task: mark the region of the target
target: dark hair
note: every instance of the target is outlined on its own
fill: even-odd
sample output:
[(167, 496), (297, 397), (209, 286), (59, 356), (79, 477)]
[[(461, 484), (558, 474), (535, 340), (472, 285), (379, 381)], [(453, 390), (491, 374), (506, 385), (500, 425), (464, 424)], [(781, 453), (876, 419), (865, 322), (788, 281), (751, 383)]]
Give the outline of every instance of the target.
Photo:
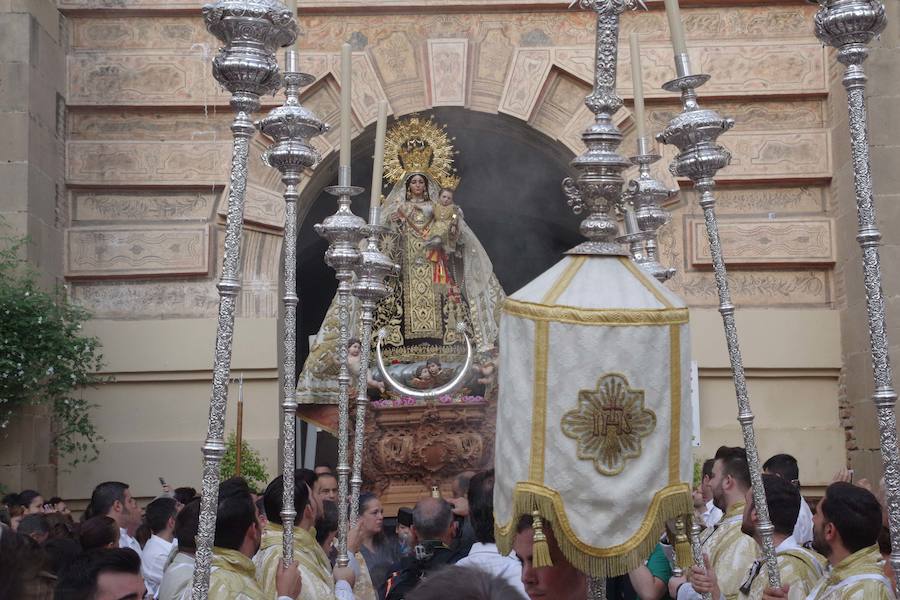
[(438, 358), (434, 357), (427, 359), (425, 365), (427, 366), (431, 364), (433, 364), (440, 367), (441, 363)]
[(49, 535), (50, 531), (50, 526), (45, 514), (29, 514), (24, 516), (18, 526), (17, 532), (27, 536), (36, 533)]
[(775, 532), (787, 536), (792, 535), (798, 516), (802, 499), (796, 486), (776, 475), (770, 474), (763, 474), (762, 479), (771, 522)]
[(475, 474), (468, 482), (468, 488), (467, 497), (469, 505), (469, 518), (475, 533), (477, 541), (484, 544), (495, 543), (493, 505), (494, 469)]
[(61, 571), (54, 597), (55, 600), (91, 600), (96, 592), (98, 577), (104, 573), (123, 573), (140, 575), (141, 559), (135, 551), (129, 548), (118, 548), (114, 549), (105, 549), (83, 554), (77, 558)]
[[(273, 523), (278, 524), (282, 524), (281, 513), (283, 506), (283, 501), (284, 485), (283, 476), (277, 476), (267, 487), (263, 495), (265, 513), (268, 520)], [(299, 521), (304, 511), (309, 503), (309, 497), (310, 489), (299, 470), (295, 470), (294, 491), (294, 509), (296, 513), (296, 520)]]
[(48, 513), (44, 515), (50, 529), (50, 538), (63, 538), (74, 539), (74, 530), (75, 532), (74, 522), (70, 514), (66, 514), (56, 512), (52, 513)]
[(180, 487), (175, 489), (173, 493), (175, 500), (182, 504), (182, 505), (186, 505), (190, 502), (197, 497), (197, 492), (195, 488), (191, 487)]
[(321, 545), (330, 534), (336, 532), (338, 528), (338, 518), (339, 518), (337, 506), (334, 502), (327, 500), (323, 502), (323, 510), (321, 515), (316, 519), (315, 526), (317, 543)]
[(889, 555), (892, 550), (890, 535), (890, 531), (888, 527), (883, 526), (879, 534), (878, 540), (879, 552), (883, 555)]
[(178, 541), (178, 546), (179, 550), (191, 552), (196, 550), (196, 539), (198, 532), (199, 524), (200, 502), (200, 498), (195, 498), (185, 505), (176, 517), (174, 533)]
[(295, 470), (295, 482), (302, 481), (308, 485), (310, 490), (312, 490), (316, 481), (318, 477), (314, 470), (303, 468)]
[(364, 492), (360, 494), (358, 502), (359, 508), (359, 515), (363, 514), (367, 509), (367, 505), (374, 500), (379, 500), (375, 493), (369, 492)]
[(524, 514), (519, 517), (516, 528), (516, 533), (519, 534), (528, 529), (531, 529), (533, 526), (533, 519), (532, 515), (528, 514)]
[(214, 545), (228, 549), (239, 550), (248, 529), (257, 522), (255, 505), (247, 482), (242, 477), (233, 477), (220, 484)]
[(862, 488), (846, 482), (835, 482), (828, 486), (819, 507), (825, 520), (833, 524), (840, 535), (844, 547), (851, 553), (876, 544), (882, 528), (882, 507), (872, 493)]
[(715, 460), (714, 458), (710, 458), (705, 461), (702, 466), (702, 471), (701, 478), (712, 477), (712, 473)]
[(98, 515), (85, 521), (80, 525), (78, 537), (80, 544), (85, 551), (106, 547), (111, 543), (118, 543), (120, 536), (120, 532), (117, 524), (115, 520), (105, 515)]
[(107, 515), (116, 501), (121, 502), (124, 506), (125, 500), (125, 491), (129, 489), (128, 485), (124, 483), (115, 481), (108, 481), (100, 484), (94, 488), (89, 504), (85, 512), (85, 518), (88, 518), (99, 515)]
[(45, 570), (54, 575), (58, 575), (61, 569), (76, 559), (82, 552), (81, 546), (74, 539), (60, 538), (47, 540), (43, 547), (45, 557), (44, 566)]
[(170, 518), (175, 517), (177, 512), (176, 507), (176, 499), (168, 497), (160, 497), (155, 499), (146, 506), (145, 513), (145, 521), (154, 535), (165, 529)]
[(51, 498), (50, 499), (47, 503), (54, 506), (64, 501), (63, 500), (62, 498), (57, 496), (55, 496)]
[(25, 584), (39, 572), (42, 567), (43, 555), (38, 544), (30, 537), (13, 531), (9, 529), (5, 529), (0, 536), (0, 598), (22, 598), (25, 594)]
[(350, 348), (352, 345), (356, 344), (360, 344), (358, 345), (362, 346), (360, 338), (354, 337), (349, 338), (346, 348)]
[(1, 502), (3, 505), (10, 506), (18, 505), (18, 494), (14, 493), (11, 493), (4, 495)]
[(40, 493), (34, 490), (29, 489), (23, 491), (19, 493), (17, 499), (18, 505), (28, 508), (33, 500), (41, 495)]
[(451, 505), (443, 499), (431, 498), (424, 498), (417, 503), (413, 511), (413, 525), (420, 541), (434, 540), (438, 539), (447, 532), (453, 521), (453, 517)]
[(142, 520), (142, 521), (135, 531), (134, 538), (138, 543), (142, 549), (146, 544), (152, 536), (152, 531), (146, 520)]
[(462, 598), (474, 600), (504, 600), (521, 597), (519, 593), (502, 577), (475, 567), (465, 567), (454, 565), (440, 570), (436, 573), (426, 578), (404, 597), (408, 600), (442, 600), (446, 598)]
[(454, 189), (447, 187), (441, 187), (439, 191), (439, 195), (445, 192), (449, 192), (451, 195), (455, 195), (455, 189)]
[(799, 469), (797, 460), (792, 455), (781, 453), (783, 454), (777, 454), (766, 460), (763, 466), (763, 470), (775, 475), (782, 477), (786, 481), (799, 485)]
[(721, 446), (717, 451), (715, 455), (715, 461), (722, 461), (723, 469), (723, 475), (731, 476), (734, 479), (745, 489), (750, 489), (751, 483), (748, 463), (745, 449), (741, 447), (733, 447)]

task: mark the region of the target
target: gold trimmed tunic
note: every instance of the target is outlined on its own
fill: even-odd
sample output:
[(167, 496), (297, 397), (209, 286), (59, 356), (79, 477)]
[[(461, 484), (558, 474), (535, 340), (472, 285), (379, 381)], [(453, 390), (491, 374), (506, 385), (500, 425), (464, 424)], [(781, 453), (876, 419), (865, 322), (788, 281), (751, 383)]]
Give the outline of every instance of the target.
[(756, 560), (757, 546), (755, 540), (741, 531), (741, 525), (745, 502), (739, 502), (731, 507), (714, 527), (712, 532), (702, 544), (702, 552), (708, 555), (717, 576), (720, 589), (726, 600), (736, 600), (739, 596), (740, 587), (745, 578), (748, 567)]
[[(301, 574), (302, 582), (302, 590), (299, 600), (334, 600), (336, 597), (330, 562), (315, 538), (315, 531), (310, 532), (298, 527), (294, 527), (294, 547), (293, 560)], [(256, 565), (256, 579), (268, 598), (276, 598), (276, 573), (282, 557), (283, 527), (271, 522), (267, 524), (260, 548), (253, 561)]]
[[(789, 585), (788, 600), (805, 600), (812, 589), (824, 573), (826, 562), (825, 558), (814, 552), (799, 546), (792, 536), (784, 540), (776, 549), (776, 556), (782, 585)], [(741, 592), (739, 596), (740, 600), (761, 600), (768, 583), (764, 559), (759, 557), (753, 564), (744, 579), (751, 582), (748, 594)]]
[(808, 596), (809, 600), (891, 600), (895, 599), (889, 580), (884, 577), (882, 568), (879, 564), (881, 557), (877, 546), (873, 545), (855, 552), (843, 560), (824, 576)]
[(238, 551), (214, 546), (211, 564), (211, 570), (209, 590), (209, 598), (217, 600), (265, 600), (277, 597), (274, 593), (266, 597), (257, 582), (255, 576), (256, 568), (251, 560)]

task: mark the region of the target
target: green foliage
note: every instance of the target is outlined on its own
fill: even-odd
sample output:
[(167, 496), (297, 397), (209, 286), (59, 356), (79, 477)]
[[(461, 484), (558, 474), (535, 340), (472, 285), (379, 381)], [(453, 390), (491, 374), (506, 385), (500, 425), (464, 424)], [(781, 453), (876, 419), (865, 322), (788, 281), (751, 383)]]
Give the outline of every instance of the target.
[(0, 357), (0, 432), (4, 433), (11, 419), (29, 405), (44, 405), (50, 407), (56, 456), (63, 457), (70, 466), (96, 459), (98, 452), (96, 443), (101, 439), (89, 416), (91, 406), (78, 391), (85, 386), (92, 386), (104, 380), (95, 375), (103, 366), (99, 339), (81, 335), (82, 324), (90, 318), (90, 314), (82, 308), (69, 303), (62, 288), (48, 293), (38, 285), (36, 273), (19, 254), (27, 240), (0, 236)]
[(693, 484), (692, 488), (695, 489), (699, 488), (702, 481), (702, 469), (704, 461), (703, 459), (697, 458), (695, 456), (693, 463)]
[[(253, 490), (264, 490), (270, 480), (265, 467), (264, 461), (259, 452), (242, 439), (241, 444), (242, 451), (241, 462), (241, 475), (248, 483)], [(236, 451), (237, 447), (236, 434), (233, 432), (228, 435), (225, 453), (220, 464), (220, 476), (223, 480), (236, 475)]]

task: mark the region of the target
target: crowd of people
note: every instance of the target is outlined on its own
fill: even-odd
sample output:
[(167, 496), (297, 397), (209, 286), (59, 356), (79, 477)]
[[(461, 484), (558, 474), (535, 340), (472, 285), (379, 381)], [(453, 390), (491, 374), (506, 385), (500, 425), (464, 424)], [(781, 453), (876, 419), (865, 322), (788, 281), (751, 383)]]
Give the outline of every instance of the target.
[[(348, 535), (347, 567), (337, 561), (336, 537), (338, 528), (337, 479), (327, 466), (295, 471), (294, 494), (293, 562), (287, 567), (283, 560), (283, 479), (279, 475), (263, 490), (253, 490), (238, 476), (220, 484), (209, 591), (209, 598), (249, 600), (338, 600), (537, 599), (582, 600), (588, 596), (588, 578), (569, 563), (557, 544), (551, 523), (542, 524), (553, 566), (536, 568), (532, 560), (536, 529), (530, 515), (518, 520), (512, 554), (502, 555), (494, 540), (493, 471), (462, 473), (453, 480), (450, 500), (435, 493), (399, 510), (394, 527), (388, 530), (379, 498), (369, 493), (360, 494), (358, 523)], [(626, 574), (606, 580), (608, 598), (618, 600), (695, 600), (708, 593), (713, 600), (753, 599), (884, 600), (894, 598), (894, 576), (887, 559), (891, 549), (883, 498), (876, 497), (867, 481), (851, 483), (848, 471), (839, 472), (813, 511), (801, 495), (797, 461), (784, 453), (765, 461), (762, 478), (781, 586), (772, 586), (762, 552), (765, 520), (755, 506), (744, 448), (723, 447), (703, 465), (702, 479), (694, 495), (695, 520), (699, 524), (703, 563), (682, 572), (674, 566), (673, 532), (667, 531), (643, 564)], [(163, 493), (141, 508), (125, 482), (105, 482), (97, 485), (84, 513), (76, 520), (62, 498), (45, 499), (34, 489), (4, 497), (0, 518), (0, 599), (117, 600), (149, 599), (189, 600), (192, 590), (201, 501), (193, 487), (163, 488)]]

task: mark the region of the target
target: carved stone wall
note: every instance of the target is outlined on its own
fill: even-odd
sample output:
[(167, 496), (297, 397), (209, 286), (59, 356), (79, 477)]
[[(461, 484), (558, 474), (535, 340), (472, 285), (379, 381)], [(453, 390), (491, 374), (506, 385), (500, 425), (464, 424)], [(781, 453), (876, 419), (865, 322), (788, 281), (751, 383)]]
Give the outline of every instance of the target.
[[(204, 30), (196, 2), (183, 0), (57, 0), (67, 18), (66, 135), (67, 226), (65, 263), (72, 296), (105, 321), (135, 320), (152, 336), (158, 319), (214, 319), (217, 306), (215, 283), (220, 266), (230, 141), (227, 95), (215, 86), (208, 67), (217, 43)], [(693, 59), (713, 79), (703, 90), (704, 102), (737, 119), (738, 125), (722, 139), (734, 155), (733, 165), (722, 171), (718, 199), (736, 304), (798, 313), (835, 307), (834, 266), (841, 256), (836, 246), (832, 196), (833, 142), (829, 124), (832, 59), (811, 34), (812, 6), (749, 3), (723, 7), (695, 3), (683, 11)], [(328, 122), (336, 123), (341, 79), (337, 50), (344, 40), (354, 44), (353, 118), (356, 134), (374, 123), (376, 100), (386, 98), (395, 117), (440, 106), (461, 106), (473, 111), (507, 115), (565, 145), (575, 155), (584, 149), (579, 135), (591, 118), (582, 100), (590, 88), (594, 18), (591, 13), (567, 9), (568, 2), (509, 0), (377, 0), (301, 0), (301, 67), (318, 78), (305, 92), (302, 101)], [(270, 321), (278, 316), (277, 274), (283, 216), (278, 175), (254, 158), (251, 163), (239, 317)], [(671, 184), (685, 187), (670, 207), (674, 217), (661, 238), (662, 258), (679, 270), (669, 285), (698, 310), (718, 304), (707, 254), (695, 224), (702, 218), (695, 193), (667, 174), (663, 160), (657, 171)], [(680, 105), (659, 87), (674, 74), (665, 15), (658, 1), (647, 10), (622, 16), (623, 40), (632, 30), (641, 34), (649, 120), (657, 132)], [(616, 116), (626, 135), (623, 152), (634, 148), (634, 127), (628, 107), (632, 94), (626, 43), (621, 50), (618, 82), (627, 106)], [(819, 427), (826, 438), (839, 437), (836, 398), (838, 364), (815, 367), (827, 383), (824, 405), (833, 417)], [(337, 150), (337, 129), (315, 141), (325, 157)], [(703, 424), (710, 438), (733, 436), (737, 426)], [(146, 368), (174, 382), (178, 367), (163, 362)], [(212, 340), (183, 340), (211, 359)], [(757, 373), (781, 372), (782, 366), (759, 361)], [(277, 415), (260, 425), (271, 428), (270, 440), (277, 438)], [(701, 375), (707, 381), (717, 368), (701, 362)], [(824, 479), (827, 468), (816, 466), (814, 479)], [(206, 396), (191, 391), (192, 402), (206, 402)], [(189, 438), (203, 439), (205, 422)], [(270, 404), (277, 405), (274, 379)], [(561, 194), (554, 210), (565, 210)], [(150, 476), (143, 493), (152, 492)]]

